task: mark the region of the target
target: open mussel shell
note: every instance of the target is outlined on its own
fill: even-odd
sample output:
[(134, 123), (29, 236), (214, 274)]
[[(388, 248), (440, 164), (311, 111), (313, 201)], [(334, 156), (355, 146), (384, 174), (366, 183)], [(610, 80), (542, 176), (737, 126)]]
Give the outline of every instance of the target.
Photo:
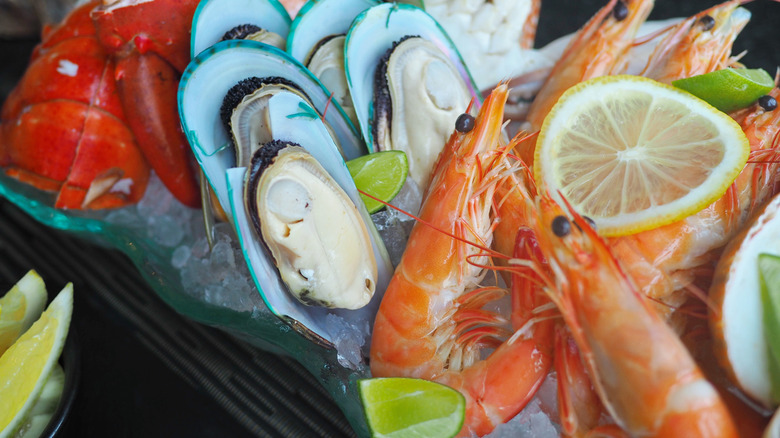
[(372, 253), (364, 256), (374, 258), (377, 266), (377, 275), (374, 295), (368, 304), (356, 310), (332, 309), (304, 305), (290, 293), (279, 275), (277, 268), (267, 246), (259, 239), (246, 209), (244, 191), (247, 169), (242, 167), (227, 169), (227, 185), (234, 224), (251, 273), (261, 295), (270, 310), (306, 337), (325, 346), (332, 346), (334, 334), (328, 332), (326, 321), (328, 314), (337, 315), (349, 322), (372, 321), (392, 273), (392, 267), (386, 250), (361, 200), (358, 192), (342, 158), (330, 136), (329, 131), (318, 117), (312, 117), (313, 112), (305, 108), (308, 104), (299, 96), (293, 93), (280, 93), (269, 100), (270, 124), (276, 126), (275, 136), (284, 141), (301, 145), (328, 173), (346, 194), (357, 209), (369, 235)]
[(378, 4), (375, 0), (318, 0), (308, 2), (300, 11), (292, 23), (287, 42), (287, 51), (294, 58), (304, 64), (312, 57), (312, 52), (322, 41), (331, 36), (336, 35), (346, 34), (355, 18), (363, 11)]
[(194, 58), (182, 76), (179, 88), (179, 113), (183, 129), (189, 141), (195, 156), (226, 214), (230, 216), (230, 205), (224, 171), (236, 166), (236, 156), (232, 146), (230, 133), (225, 130), (220, 119), (220, 106), (227, 92), (241, 80), (251, 77), (279, 77), (296, 84), (311, 101), (318, 117), (322, 117), (334, 134), (344, 160), (355, 158), (366, 153), (364, 144), (338, 104), (331, 100), (327, 91), (312, 73), (282, 51), (262, 43), (244, 40), (220, 41)]
[(354, 21), (347, 35), (345, 51), (347, 80), (362, 134), (370, 151), (393, 149), (406, 151), (409, 161), (409, 175), (423, 191), (436, 158), (454, 129), (457, 117), (467, 109), (470, 99), (477, 109), (481, 103), (481, 96), (466, 67), (452, 42), (435, 20), (421, 9), (410, 5), (385, 3), (362, 12)]
[(377, 4), (375, 0), (318, 0), (307, 2), (293, 21), (287, 42), (287, 52), (312, 71), (333, 94), (335, 100), (339, 102), (353, 123), (358, 124), (348, 87), (344, 67), (344, 49), (346, 34), (355, 17), (365, 10)]
[[(191, 35), (191, 54), (193, 58), (212, 45), (222, 40), (226, 33), (239, 26), (252, 25), (279, 36), (265, 41), (280, 41), (283, 46), (290, 32), (291, 19), (282, 5), (276, 0), (201, 0), (194, 14)], [(241, 37), (232, 37), (228, 39), (237, 39)], [(280, 47), (283, 51), (285, 47)]]

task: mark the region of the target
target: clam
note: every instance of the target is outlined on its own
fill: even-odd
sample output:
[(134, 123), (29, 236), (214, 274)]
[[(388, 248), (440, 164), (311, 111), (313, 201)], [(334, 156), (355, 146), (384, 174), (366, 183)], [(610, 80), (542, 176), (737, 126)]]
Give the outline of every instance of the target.
[(256, 232), (270, 250), (283, 281), (291, 293), (304, 304), (335, 308), (356, 309), (365, 306), (372, 298), (376, 287), (377, 267), (375, 258), (365, 256), (371, 253), (371, 245), (367, 229), (356, 207), (320, 164), (300, 145), (280, 140), (273, 140), (261, 146), (254, 154), (245, 185), (244, 200)]
[(346, 33), (355, 17), (363, 11), (378, 3), (372, 0), (321, 0), (314, 2), (308, 2), (293, 21), (288, 39), (287, 52), (312, 71), (333, 94), (334, 98), (342, 107), (356, 126), (358, 123), (347, 84), (344, 68), (344, 48)]
[(291, 20), (284, 8), (277, 0), (201, 0), (194, 14), (191, 35), (191, 54), (193, 58), (212, 45), (220, 41), (232, 39), (248, 39), (265, 43), (284, 50), (290, 28)]
[[(179, 93), (179, 109), (183, 127), (196, 157), (235, 230), (258, 291), (271, 311), (301, 334), (325, 346), (332, 346), (335, 333), (329, 333), (325, 321), (332, 313), (352, 322), (371, 322), (393, 270), (387, 252), (361, 200), (343, 160), (365, 154), (364, 146), (338, 104), (329, 101), (328, 93), (312, 74), (288, 55), (270, 46), (252, 41), (237, 40), (217, 43), (194, 59), (182, 77)], [(262, 100), (261, 109), (247, 111), (248, 119), (259, 118), (266, 127), (257, 129), (245, 155), (272, 159), (256, 158), (250, 167), (264, 168), (264, 172), (250, 171), (239, 162), (229, 133), (223, 126), (220, 105), (228, 91), (241, 81), (255, 76), (259, 79)], [(330, 238), (345, 239), (344, 247), (337, 253), (327, 252), (337, 247)], [(266, 144), (284, 144), (272, 155)], [(294, 200), (309, 198), (311, 210)], [(319, 214), (338, 214), (344, 212), (339, 221)], [(291, 240), (285, 242), (285, 227), (289, 227)], [(299, 197), (286, 197), (295, 192)], [(290, 257), (296, 250), (299, 257)]]
[(349, 89), (352, 95), (363, 136), (369, 147), (375, 150), (403, 150), (408, 155), (410, 176), (423, 191), (427, 185), (430, 173), (439, 153), (453, 131), (457, 117), (465, 112), (472, 98), (479, 105), (481, 97), (456, 49), (446, 34), (430, 16), (420, 9), (407, 4), (381, 4), (365, 11), (356, 18), (347, 36), (346, 47), (346, 69)]

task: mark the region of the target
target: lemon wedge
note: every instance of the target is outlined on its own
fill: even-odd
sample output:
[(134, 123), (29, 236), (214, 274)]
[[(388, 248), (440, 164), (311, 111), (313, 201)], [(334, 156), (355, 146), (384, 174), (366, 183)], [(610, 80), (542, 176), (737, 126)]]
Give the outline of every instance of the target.
[(14, 436), (30, 415), (56, 365), (65, 343), (71, 319), (73, 304), (73, 287), (69, 283), (57, 296), (39, 318), (0, 358), (0, 438)]
[(41, 314), (46, 304), (47, 296), (45, 285), (42, 279), (34, 270), (30, 270), (27, 274), (18, 281), (0, 300), (0, 356), (8, 349), (19, 336), (26, 331)]
[(722, 196), (744, 166), (749, 155), (749, 142), (738, 124), (728, 116), (697, 97), (668, 85), (637, 76), (620, 75), (595, 78), (576, 85), (563, 94), (546, 118), (540, 132), (535, 153), (534, 171), (536, 180), (554, 197), (564, 196), (577, 212), (594, 220), (602, 236), (613, 236), (631, 234), (671, 223), (697, 212)]

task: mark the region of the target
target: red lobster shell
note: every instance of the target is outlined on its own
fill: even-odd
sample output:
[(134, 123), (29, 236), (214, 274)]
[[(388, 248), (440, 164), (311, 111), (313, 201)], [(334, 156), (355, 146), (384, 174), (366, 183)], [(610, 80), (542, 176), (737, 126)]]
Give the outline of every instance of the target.
[(179, 74), (188, 61), (189, 28), (197, 0), (155, 0), (137, 4), (102, 6), (92, 3), (76, 8), (59, 26), (44, 30), (42, 42), (34, 51), (28, 70), (7, 99), (0, 113), (0, 164), (7, 174), (44, 190), (57, 192), (55, 208), (112, 208), (136, 202), (143, 196), (148, 180), (150, 165), (173, 194), (184, 204), (195, 207), (199, 204), (199, 193), (186, 139), (181, 131), (176, 103)]

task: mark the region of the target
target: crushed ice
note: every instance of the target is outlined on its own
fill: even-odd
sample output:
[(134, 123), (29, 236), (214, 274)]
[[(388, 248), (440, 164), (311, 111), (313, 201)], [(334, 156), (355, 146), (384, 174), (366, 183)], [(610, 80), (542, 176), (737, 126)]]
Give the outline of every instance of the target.
[(183, 289), (189, 294), (207, 303), (242, 312), (268, 312), (255, 288), (239, 246), (227, 224), (217, 224), (214, 249), (210, 250), (205, 235), (201, 211), (184, 207), (170, 194), (156, 175), (152, 174), (147, 190), (142, 200), (136, 205), (113, 211), (105, 217), (108, 222), (144, 233), (146, 237), (163, 247), (172, 249), (170, 261), (172, 267), (179, 270)]
[(532, 399), (520, 413), (507, 422), (496, 427), (494, 431), (483, 438), (556, 438), (560, 436), (560, 426), (552, 420), (551, 415), (556, 415), (557, 411), (556, 378), (555, 373), (550, 373)]

